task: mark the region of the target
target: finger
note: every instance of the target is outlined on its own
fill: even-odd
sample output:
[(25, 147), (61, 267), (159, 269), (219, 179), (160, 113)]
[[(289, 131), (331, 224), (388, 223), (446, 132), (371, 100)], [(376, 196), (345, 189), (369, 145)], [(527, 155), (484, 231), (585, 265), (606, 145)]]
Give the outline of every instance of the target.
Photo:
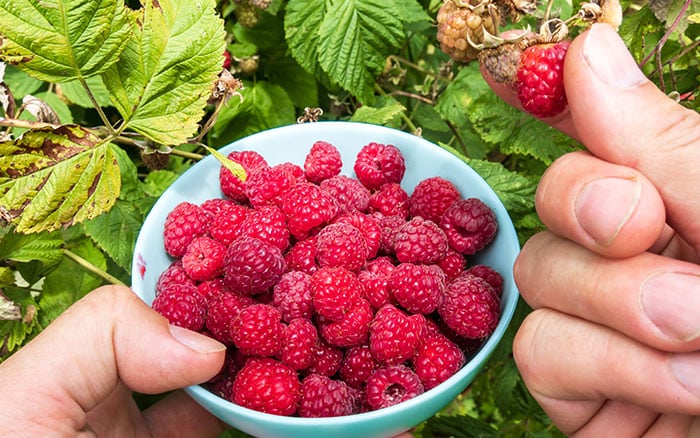
[[(691, 377), (688, 373), (692, 367), (691, 362), (695, 361), (700, 370), (700, 353), (667, 354), (648, 347), (605, 327), (549, 309), (539, 309), (528, 315), (521, 326), (514, 341), (514, 358), (525, 383), (532, 394), (554, 422), (566, 432), (571, 433), (586, 424), (601, 408), (605, 400), (612, 400), (642, 407), (654, 412), (671, 412), (696, 416), (700, 411), (700, 392), (696, 383), (688, 383), (696, 379), (697, 369)], [(619, 418), (619, 423), (623, 424), (630, 419)], [(628, 424), (623, 428), (628, 429), (633, 426)]]
[[(0, 389), (16, 402), (10, 406), (21, 406), (17, 411), (18, 419), (40, 414), (45, 418), (53, 418), (64, 426), (68, 419), (76, 419), (69, 427), (79, 431), (84, 425), (84, 412), (90, 411), (112, 392), (120, 380), (133, 390), (144, 393), (158, 393), (206, 381), (217, 373), (223, 364), (225, 346), (200, 334), (169, 325), (166, 320), (151, 309), (127, 288), (111, 286), (101, 288), (83, 298), (70, 308), (36, 338), (2, 364)], [(26, 391), (26, 382), (32, 382), (33, 391)], [(32, 406), (31, 411), (23, 408), (27, 406)]]
[(644, 436), (645, 432), (659, 419), (659, 413), (648, 409), (623, 402), (607, 400), (601, 406), (585, 424), (571, 433), (571, 437), (595, 437), (606, 436), (614, 429), (616, 438), (622, 438), (626, 437), (633, 438)]
[(151, 432), (154, 437), (172, 437), (176, 436), (189, 437), (218, 437), (226, 430), (231, 428), (220, 421), (192, 399), (183, 391), (177, 391), (143, 411), (150, 427)]
[(569, 103), (570, 116), (579, 130), (580, 139), (590, 152), (607, 161), (636, 169), (647, 177), (656, 187), (665, 203), (668, 223), (696, 249), (700, 249), (700, 221), (695, 220), (700, 209), (700, 199), (696, 190), (700, 175), (700, 169), (696, 164), (700, 157), (700, 114), (679, 105), (656, 88), (642, 73), (617, 33), (607, 24), (593, 24), (590, 29), (572, 42), (565, 60), (565, 85)]
[(628, 167), (611, 164), (584, 152), (566, 154), (553, 163), (544, 174), (538, 187), (536, 197), (537, 212), (542, 221), (552, 232), (568, 238), (595, 252), (612, 257), (628, 257), (647, 250), (658, 240), (665, 226), (665, 211), (663, 202), (652, 184), (640, 173)]
[(514, 265), (515, 279), (522, 296), (534, 309), (547, 307), (610, 327), (650, 346), (668, 351), (692, 351), (700, 349), (700, 266), (649, 253), (644, 253), (628, 259), (609, 259), (588, 251), (572, 242), (547, 232), (534, 235), (524, 246)]

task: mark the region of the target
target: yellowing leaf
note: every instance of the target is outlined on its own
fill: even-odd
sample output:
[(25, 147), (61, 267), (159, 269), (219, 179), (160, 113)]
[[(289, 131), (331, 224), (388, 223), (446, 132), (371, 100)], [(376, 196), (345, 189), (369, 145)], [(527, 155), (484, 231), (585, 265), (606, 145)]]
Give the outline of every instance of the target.
[(120, 192), (120, 172), (111, 146), (85, 128), (73, 125), (67, 125), (52, 129), (48, 128), (26, 132), (23, 136), (13, 141), (0, 142), (0, 211), (14, 223), (18, 232), (36, 232), (55, 229), (92, 218), (111, 208)]

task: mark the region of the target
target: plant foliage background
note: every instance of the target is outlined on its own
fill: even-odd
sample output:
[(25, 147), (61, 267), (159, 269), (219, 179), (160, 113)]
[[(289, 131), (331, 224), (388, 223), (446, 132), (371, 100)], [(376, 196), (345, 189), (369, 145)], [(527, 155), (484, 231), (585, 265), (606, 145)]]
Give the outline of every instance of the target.
[[(133, 243), (150, 206), (175, 178), (212, 149), (258, 131), (308, 120), (349, 120), (389, 126), (414, 133), (443, 146), (466, 161), (489, 182), (509, 210), (523, 242), (542, 227), (534, 212), (534, 192), (540, 175), (557, 156), (581, 147), (559, 132), (501, 102), (484, 83), (476, 65), (456, 65), (438, 48), (435, 17), (443, 0), (288, 0), (257, 1), (267, 8), (252, 7), (251, 0), (164, 0), (140, 3), (134, 0), (52, 0), (0, 0), (0, 283), (0, 361), (12, 355), (80, 297), (103, 283), (129, 283)], [(528, 309), (521, 303), (509, 334), (473, 385), (438, 415), (416, 428), (416, 436), (560, 436), (525, 389), (510, 354), (513, 335)], [(619, 32), (649, 78), (673, 98), (698, 111), (700, 8), (699, 0), (623, 0), (625, 16)], [(579, 0), (554, 0), (550, 5), (555, 14), (567, 19), (580, 5)], [(231, 77), (220, 76), (225, 50), (232, 54)], [(537, 28), (537, 14), (517, 24)], [(222, 87), (212, 96), (215, 83)], [(153, 399), (141, 396), (144, 405)], [(243, 436), (234, 430), (227, 436)]]

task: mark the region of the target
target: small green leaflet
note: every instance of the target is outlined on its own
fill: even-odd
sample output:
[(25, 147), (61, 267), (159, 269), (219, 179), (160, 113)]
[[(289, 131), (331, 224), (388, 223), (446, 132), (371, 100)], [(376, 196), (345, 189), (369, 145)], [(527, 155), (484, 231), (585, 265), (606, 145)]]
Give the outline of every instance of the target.
[(398, 102), (394, 101), (383, 107), (372, 107), (365, 105), (357, 109), (350, 120), (354, 122), (361, 122), (373, 124), (386, 125), (401, 114), (406, 108)]
[(0, 238), (0, 259), (22, 263), (36, 260), (46, 264), (57, 262), (63, 255), (63, 240), (58, 232), (50, 233), (39, 233), (25, 234), (10, 232)]
[(110, 209), (120, 192), (120, 172), (111, 146), (87, 129), (74, 125), (65, 125), (54, 129), (46, 128), (29, 131), (14, 141), (0, 142), (0, 210), (15, 223), (17, 232), (26, 233), (53, 230), (92, 218)]
[(63, 82), (83, 78), (100, 73), (116, 62), (125, 46), (130, 30), (127, 21), (127, 9), (122, 0), (0, 0), (0, 57), (38, 79), (50, 82)]
[(247, 174), (244, 168), (238, 163), (228, 158), (227, 157), (211, 147), (205, 146), (208, 151), (227, 169), (235, 176), (241, 181), (245, 181), (247, 178)]
[(130, 20), (132, 32), (120, 61), (104, 73), (103, 80), (111, 95), (115, 106), (124, 119), (123, 129), (130, 128), (159, 144), (174, 145), (183, 143), (196, 132), (199, 123), (204, 114), (204, 109), (222, 65), (225, 46), (223, 22), (216, 13), (214, 0), (200, 0), (196, 2), (185, 0), (162, 0), (158, 2), (147, 2), (142, 9), (133, 13)]

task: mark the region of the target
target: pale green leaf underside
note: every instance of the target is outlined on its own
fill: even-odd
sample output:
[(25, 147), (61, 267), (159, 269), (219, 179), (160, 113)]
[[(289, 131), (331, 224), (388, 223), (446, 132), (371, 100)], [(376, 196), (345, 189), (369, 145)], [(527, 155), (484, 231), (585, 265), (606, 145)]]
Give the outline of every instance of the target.
[(122, 0), (0, 0), (0, 57), (39, 79), (51, 82), (62, 82), (83, 78), (100, 73), (117, 60), (127, 40), (130, 31), (127, 18), (127, 10)]
[[(120, 192), (120, 172), (110, 145), (99, 141), (77, 127), (70, 127), (70, 133), (64, 127), (54, 130), (30, 131), (15, 141), (0, 143), (0, 208), (12, 218), (18, 232), (28, 233), (50, 230), (91, 219), (111, 208)], [(85, 135), (82, 139), (76, 136), (75, 131)]]
[(112, 96), (115, 106), (124, 119), (124, 127), (139, 132), (157, 143), (166, 144), (179, 144), (185, 142), (196, 131), (215, 80), (220, 71), (225, 44), (223, 22), (216, 13), (214, 0), (202, 0), (195, 2), (184, 0), (162, 0), (158, 2), (147, 2), (132, 21), (132, 34), (119, 62), (103, 74), (103, 79)]

